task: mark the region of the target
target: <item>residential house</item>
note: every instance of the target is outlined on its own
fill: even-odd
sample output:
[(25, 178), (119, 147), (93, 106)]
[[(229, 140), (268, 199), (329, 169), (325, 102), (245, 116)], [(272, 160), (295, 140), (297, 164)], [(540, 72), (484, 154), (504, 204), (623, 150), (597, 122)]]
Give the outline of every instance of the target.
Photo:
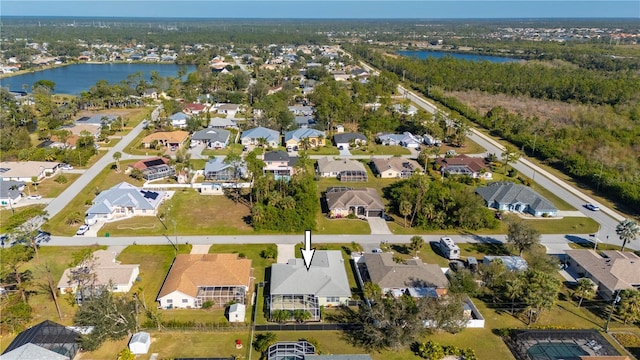
[(149, 148), (156, 143), (162, 146), (171, 147), (176, 147), (181, 148), (185, 143), (189, 136), (189, 134), (187, 131), (177, 130), (178, 131), (166, 132), (159, 132), (153, 133), (143, 138), (142, 141), (144, 147)]
[(420, 149), (420, 146), (423, 141), (422, 137), (409, 133), (411, 132), (405, 132), (402, 134), (387, 134), (379, 135), (378, 138), (382, 145), (395, 145), (410, 148), (416, 149)]
[(578, 277), (583, 277), (591, 279), (598, 288), (598, 292), (604, 299), (609, 300), (613, 298), (615, 292), (619, 290), (630, 289), (640, 289), (640, 256), (630, 252), (623, 252), (615, 250), (602, 251), (599, 253), (593, 250), (566, 250), (566, 263), (568, 271)]
[(333, 77), (335, 81), (348, 81), (351, 77), (351, 75), (346, 73), (343, 71), (331, 71), (330, 73)]
[(418, 258), (407, 259), (402, 263), (398, 263), (394, 261), (392, 253), (388, 252), (382, 253), (366, 253), (358, 260), (358, 264), (364, 264), (364, 268), (371, 282), (379, 286), (384, 294), (390, 294), (397, 298), (404, 294), (414, 297), (438, 297), (446, 295), (448, 291), (449, 281), (438, 264), (428, 264), (424, 263)]
[(338, 149), (349, 149), (353, 146), (357, 147), (361, 145), (365, 145), (368, 139), (363, 134), (350, 132), (346, 133), (342, 132), (343, 133), (338, 133), (334, 135), (334, 143)]
[(189, 103), (184, 106), (184, 112), (189, 115), (197, 115), (205, 111), (206, 109), (206, 105), (198, 103)]
[(316, 123), (313, 117), (311, 116), (295, 116), (294, 121), (297, 127), (300, 128), (307, 128), (312, 125)]
[(225, 162), (226, 156), (215, 156), (205, 164), (204, 173), (205, 180), (222, 181), (229, 181), (247, 177), (247, 169), (245, 164), (243, 163), (234, 164)]
[(241, 105), (237, 104), (221, 103), (217, 103), (214, 107), (219, 114), (223, 114), (227, 115), (227, 117), (231, 118), (235, 118), (237, 113), (242, 110), (241, 109)]
[(507, 211), (528, 213), (535, 216), (556, 216), (558, 210), (552, 203), (529, 187), (509, 182), (495, 182), (483, 187), (476, 188), (476, 193), (483, 197), (488, 207), (503, 211)]
[(409, 178), (415, 173), (422, 173), (424, 170), (417, 161), (410, 159), (398, 157), (392, 157), (384, 159), (376, 158), (372, 160), (374, 171), (382, 178)]
[(263, 171), (265, 174), (272, 173), (275, 180), (284, 180), (288, 181), (295, 174), (296, 170), (295, 165), (298, 161), (298, 157), (291, 157), (285, 152), (280, 150), (263, 153), (263, 160), (265, 164)]
[(326, 190), (325, 197), (329, 213), (329, 217), (334, 218), (346, 217), (351, 214), (360, 217), (381, 217), (384, 213), (384, 204), (376, 189), (370, 188), (364, 188), (354, 189), (342, 187), (334, 188), (333, 187)]
[(449, 158), (436, 158), (436, 163), (440, 165), (440, 170), (443, 174), (452, 175), (464, 175), (479, 179), (488, 180), (492, 179), (492, 174), (488, 166), (487, 167), (483, 158), (474, 157), (470, 157), (466, 155), (459, 155)]
[(106, 220), (110, 220), (135, 216), (156, 216), (159, 206), (166, 198), (170, 197), (170, 193), (162, 191), (147, 191), (125, 182), (123, 182), (107, 190), (100, 192), (93, 202), (93, 205), (86, 211), (87, 222), (94, 222), (100, 219)]
[(335, 125), (334, 128), (337, 134), (338, 133), (344, 133), (345, 128), (344, 127), (343, 125), (339, 124), (337, 125)]
[(208, 126), (209, 128), (218, 129), (225, 129), (229, 128), (234, 129), (238, 129), (237, 121), (240, 119), (238, 119), (237, 119), (213, 117), (214, 118), (211, 118)]
[(488, 265), (493, 261), (501, 261), (505, 266), (507, 270), (512, 271), (523, 271), (527, 270), (528, 266), (527, 261), (523, 258), (519, 256), (487, 256), (489, 255), (483, 257), (483, 264)]
[(22, 192), (25, 187), (25, 181), (18, 181), (10, 180), (8, 181), (0, 181), (0, 206), (7, 206), (11, 207), (21, 200), (22, 196)]
[(192, 135), (191, 142), (193, 146), (194, 142), (196, 145), (201, 144), (205, 145), (208, 149), (222, 149), (226, 148), (229, 143), (230, 131), (223, 129), (218, 129), (208, 128), (196, 132)]
[(175, 259), (158, 295), (157, 299), (160, 308), (166, 309), (175, 308), (199, 308), (209, 301), (216, 307), (223, 307), (231, 301), (241, 304), (247, 304), (247, 294), (252, 285), (253, 270), (250, 259), (239, 258), (237, 254), (178, 254)]
[(34, 176), (39, 181), (46, 177), (50, 177), (58, 173), (60, 162), (34, 161), (14, 162), (0, 161), (0, 181), (8, 181), (12, 180), (30, 183)]
[(155, 100), (159, 99), (158, 98), (159, 93), (158, 92), (155, 88), (151, 88), (145, 90), (142, 95), (143, 98), (149, 98)]
[(302, 128), (286, 132), (284, 138), (285, 146), (288, 151), (297, 151), (298, 149), (313, 148), (323, 146), (325, 146), (326, 142), (326, 136), (324, 132), (319, 130), (308, 128)]
[(86, 124), (84, 125), (108, 126), (115, 121), (118, 120), (118, 116), (102, 114), (98, 114), (90, 117), (86, 116), (81, 117), (75, 121), (75, 125), (79, 125)]
[(442, 145), (442, 141), (441, 140), (434, 137), (429, 134), (425, 134), (421, 137), (423, 137), (423, 142), (425, 145), (432, 146), (440, 146)]
[(137, 169), (141, 171), (144, 179), (148, 181), (158, 179), (169, 177), (175, 175), (175, 169), (169, 165), (169, 159), (162, 157), (155, 157), (153, 158), (145, 159), (129, 165), (125, 171), (125, 173), (129, 174), (134, 170), (132, 169)]
[(257, 128), (250, 129), (243, 132), (240, 138), (240, 142), (245, 146), (252, 145), (262, 145), (260, 141), (265, 141), (264, 145), (273, 148), (277, 148), (280, 144), (280, 134), (278, 131), (262, 127), (255, 127)]
[(297, 105), (293, 105), (295, 106), (290, 106), (289, 105), (288, 110), (294, 114), (294, 116), (312, 116), (314, 112), (314, 108), (311, 106)]
[(51, 360), (73, 360), (80, 349), (80, 337), (81, 333), (69, 327), (47, 320), (42, 322), (19, 333), (8, 346), (0, 356), (1, 360), (38, 360), (42, 359)]
[(415, 106), (411, 105), (398, 104), (394, 104), (393, 107), (394, 111), (401, 114), (409, 116), (413, 116), (417, 114), (418, 110)]
[(96, 139), (99, 137), (101, 130), (101, 124), (83, 123), (76, 123), (71, 126), (64, 126), (59, 129), (68, 131), (73, 135), (81, 137), (82, 136), (89, 135)]
[(276, 310), (286, 310), (290, 311), (301, 310), (309, 311), (312, 321), (320, 321), (320, 306), (328, 307), (344, 305), (351, 299), (351, 291), (347, 277), (344, 260), (340, 251), (334, 250), (316, 250), (308, 269), (305, 265), (303, 259), (291, 259), (285, 264), (280, 263), (271, 265), (271, 270), (269, 302), (269, 311), (271, 315)]
[(351, 71), (351, 75), (361, 80), (363, 79), (367, 79), (369, 76), (369, 72), (361, 68), (357, 68), (352, 70)]
[(359, 181), (367, 181), (368, 177), (365, 165), (358, 161), (347, 159), (340, 159), (336, 160), (328, 157), (324, 157), (317, 160), (317, 165), (316, 170), (318, 175), (322, 177), (336, 177), (338, 180), (346, 182)]
[(183, 112), (179, 112), (172, 115), (171, 115), (169, 119), (172, 127), (184, 129), (187, 125), (187, 121), (190, 117), (190, 115), (188, 115)]
[(107, 289), (113, 292), (126, 293), (130, 291), (139, 275), (139, 264), (121, 264), (116, 259), (116, 253), (108, 250), (98, 250), (93, 253), (93, 258), (84, 262), (73, 268), (66, 268), (57, 286), (61, 294), (76, 293), (79, 285), (74, 278), (74, 272), (86, 273), (86, 271), (92, 272), (95, 276), (91, 284), (82, 284), (88, 286), (103, 289), (110, 285)]

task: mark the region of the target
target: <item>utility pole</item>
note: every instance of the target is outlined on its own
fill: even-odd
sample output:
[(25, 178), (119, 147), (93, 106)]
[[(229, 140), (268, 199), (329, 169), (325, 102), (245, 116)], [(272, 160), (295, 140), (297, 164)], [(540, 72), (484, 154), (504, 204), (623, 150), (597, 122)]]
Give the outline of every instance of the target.
[(620, 297), (619, 296), (620, 290), (616, 290), (614, 293), (613, 300), (612, 302), (610, 311), (605, 325), (605, 332), (608, 333), (609, 329), (609, 325), (613, 312), (615, 309), (616, 304), (620, 301)]

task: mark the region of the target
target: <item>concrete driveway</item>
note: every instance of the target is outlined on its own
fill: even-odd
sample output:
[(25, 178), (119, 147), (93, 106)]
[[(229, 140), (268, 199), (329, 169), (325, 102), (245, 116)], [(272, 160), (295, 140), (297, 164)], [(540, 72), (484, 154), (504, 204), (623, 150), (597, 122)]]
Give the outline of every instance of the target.
[(352, 154), (350, 152), (348, 148), (342, 148), (344, 149), (340, 150), (339, 151), (340, 156), (345, 157), (351, 157)]
[(386, 234), (390, 235), (392, 234), (388, 227), (387, 223), (383, 218), (379, 217), (369, 217), (368, 216), (367, 221), (369, 224), (371, 230), (371, 234), (378, 234), (382, 235)]
[(291, 259), (295, 258), (295, 244), (277, 244), (277, 263), (287, 263), (288, 260)]

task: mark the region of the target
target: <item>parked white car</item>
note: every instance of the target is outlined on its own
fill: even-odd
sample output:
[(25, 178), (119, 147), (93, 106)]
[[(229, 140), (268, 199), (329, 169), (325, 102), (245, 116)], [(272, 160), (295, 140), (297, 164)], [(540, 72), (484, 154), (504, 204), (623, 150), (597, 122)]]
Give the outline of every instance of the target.
[(89, 225), (85, 224), (83, 224), (78, 230), (76, 233), (76, 235), (83, 235), (90, 229)]
[(27, 198), (27, 199), (32, 200), (38, 200), (42, 199), (42, 196), (38, 194), (33, 194), (35, 195), (29, 195)]

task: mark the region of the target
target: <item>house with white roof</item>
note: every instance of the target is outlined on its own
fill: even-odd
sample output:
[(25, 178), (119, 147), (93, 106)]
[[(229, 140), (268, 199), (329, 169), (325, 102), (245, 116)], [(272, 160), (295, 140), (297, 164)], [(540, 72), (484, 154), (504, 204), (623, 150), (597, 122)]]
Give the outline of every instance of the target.
[(307, 269), (302, 259), (291, 259), (285, 264), (273, 264), (271, 268), (269, 303), (269, 311), (271, 315), (276, 310), (286, 310), (292, 312), (296, 310), (308, 311), (311, 315), (311, 320), (320, 321), (320, 306), (328, 307), (344, 305), (351, 299), (351, 292), (345, 268), (345, 262), (340, 251), (334, 250), (316, 250), (311, 262), (311, 266)]
[(2, 161), (0, 164), (0, 181), (8, 181), (12, 180), (25, 182), (29, 183), (32, 182), (32, 177), (36, 177), (38, 181), (56, 174), (59, 170), (60, 162), (30, 161), (12, 162)]
[(405, 132), (401, 134), (384, 134), (377, 137), (382, 145), (394, 145), (403, 146), (409, 148), (419, 149), (420, 145), (423, 141), (422, 137), (409, 133), (411, 132)]
[(103, 191), (94, 199), (93, 204), (86, 212), (87, 222), (99, 220), (99, 219), (108, 220), (138, 216), (155, 216), (160, 205), (163, 201), (171, 196), (170, 192), (144, 190), (126, 182), (123, 182), (107, 190)]
[(278, 147), (280, 144), (280, 134), (278, 131), (262, 127), (255, 127), (257, 128), (250, 129), (243, 132), (240, 138), (241, 144), (246, 146), (251, 145), (261, 145), (261, 140), (259, 139), (264, 139), (267, 143), (264, 145), (274, 148)]
[(73, 268), (66, 268), (57, 286), (61, 294), (72, 293), (76, 293), (80, 284), (74, 280), (74, 272), (82, 272), (90, 269), (95, 276), (91, 284), (82, 284), (98, 288), (103, 288), (110, 284), (112, 286), (107, 289), (114, 292), (126, 293), (130, 291), (139, 274), (139, 264), (120, 264), (116, 259), (116, 253), (106, 250), (98, 250), (93, 253), (92, 259), (84, 262)]
[(191, 117), (183, 112), (179, 112), (170, 116), (169, 121), (170, 119), (171, 125), (175, 128), (182, 128), (180, 129), (186, 128), (187, 124), (187, 120)]

